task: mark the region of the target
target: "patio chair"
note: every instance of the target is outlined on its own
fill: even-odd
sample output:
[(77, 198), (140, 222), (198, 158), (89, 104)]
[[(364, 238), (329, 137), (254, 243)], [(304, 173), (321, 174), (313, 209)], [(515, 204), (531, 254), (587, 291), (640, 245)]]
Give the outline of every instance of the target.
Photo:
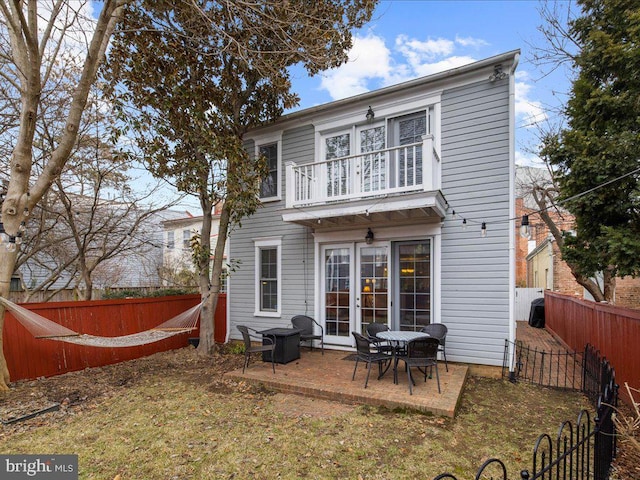
[[(322, 355), (324, 355), (323, 330), (322, 326), (311, 317), (304, 315), (297, 315), (291, 318), (291, 323), (293, 327), (300, 330), (300, 342), (306, 341), (310, 343), (310, 349), (313, 350), (313, 344), (314, 340), (320, 340)], [(315, 325), (320, 329), (320, 334), (315, 334)]]
[[(268, 336), (258, 334), (256, 330), (250, 328), (239, 324), (237, 327), (242, 334), (245, 348), (245, 357), (243, 367), (243, 374), (248, 365), (252, 353), (271, 352), (271, 360), (273, 372), (275, 375), (275, 349), (276, 345), (275, 338)], [(252, 342), (252, 338), (260, 341), (260, 345), (254, 345)]]
[(437, 338), (431, 337), (426, 337), (413, 340), (407, 343), (407, 354), (397, 358), (405, 362), (409, 384), (410, 395), (412, 395), (412, 387), (414, 383), (411, 371), (411, 367), (417, 367), (424, 375), (425, 383), (427, 378), (427, 368), (431, 368), (435, 367), (438, 390), (441, 393), (437, 363), (437, 357), (439, 342)]
[[(367, 373), (364, 388), (367, 388), (372, 363), (378, 364), (379, 372), (378, 378), (379, 380), (389, 367), (392, 360), (389, 355), (375, 351), (372, 351), (371, 347), (373, 343), (365, 336), (357, 332), (351, 332), (355, 338), (357, 352), (355, 368), (352, 377), (352, 381), (354, 380), (359, 361), (364, 361), (367, 365)], [(387, 363), (386, 367), (383, 372), (383, 364)]]
[(422, 327), (421, 331), (430, 335), (431, 337), (438, 338), (439, 342), (439, 351), (442, 352), (445, 363), (446, 370), (448, 373), (448, 363), (447, 363), (445, 346), (446, 342), (446, 337), (448, 332), (448, 328), (444, 324), (440, 323), (436, 323), (434, 324), (430, 324)]
[(367, 335), (369, 339), (376, 347), (378, 352), (380, 353), (393, 354), (393, 347), (388, 341), (378, 338), (376, 334), (383, 331), (388, 331), (389, 329), (386, 324), (376, 323), (371, 323), (366, 326)]

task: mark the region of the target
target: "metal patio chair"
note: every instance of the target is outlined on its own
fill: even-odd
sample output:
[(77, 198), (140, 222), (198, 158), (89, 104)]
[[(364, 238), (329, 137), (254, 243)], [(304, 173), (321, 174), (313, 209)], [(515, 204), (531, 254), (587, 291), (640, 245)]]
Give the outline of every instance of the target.
[(387, 354), (392, 355), (394, 347), (387, 341), (379, 338), (375, 335), (380, 332), (390, 330), (386, 324), (376, 323), (369, 323), (366, 327), (367, 336), (375, 346), (378, 352)]
[[(371, 348), (373, 344), (367, 337), (357, 332), (351, 332), (355, 338), (357, 352), (355, 368), (352, 377), (352, 381), (354, 380), (359, 361), (367, 363), (367, 373), (364, 388), (367, 388), (371, 367), (374, 363), (378, 364), (379, 370), (379, 374), (378, 379), (382, 377), (389, 367), (393, 359), (389, 355), (372, 350)], [(387, 364), (383, 372), (383, 364)]]
[[(305, 341), (310, 343), (310, 349), (313, 350), (313, 344), (314, 340), (320, 340), (322, 355), (324, 355), (323, 330), (322, 326), (311, 317), (304, 315), (297, 315), (291, 318), (291, 323), (293, 327), (301, 331), (300, 334), (300, 340), (301, 342)], [(320, 334), (315, 333), (315, 329), (316, 325), (320, 330)]]
[[(243, 367), (243, 374), (248, 365), (252, 353), (256, 353), (271, 352), (271, 360), (273, 372), (275, 375), (275, 346), (276, 348), (275, 338), (268, 336), (258, 334), (256, 330), (250, 328), (239, 324), (237, 327), (242, 334), (245, 348), (245, 357)], [(252, 338), (256, 340), (260, 339), (260, 345), (254, 345), (252, 342)]]
[(445, 347), (446, 341), (446, 337), (448, 332), (448, 328), (444, 324), (440, 323), (434, 323), (422, 327), (421, 331), (428, 334), (432, 337), (439, 339), (439, 351), (442, 352), (445, 363), (446, 370), (448, 373), (448, 366)]
[(427, 369), (435, 368), (438, 390), (441, 393), (437, 363), (437, 357), (439, 342), (437, 338), (433, 337), (425, 337), (412, 340), (407, 343), (407, 351), (406, 355), (396, 357), (400, 360), (405, 362), (408, 378), (410, 394), (412, 395), (412, 387), (414, 383), (411, 371), (411, 367), (417, 367), (424, 375), (425, 383), (427, 378)]

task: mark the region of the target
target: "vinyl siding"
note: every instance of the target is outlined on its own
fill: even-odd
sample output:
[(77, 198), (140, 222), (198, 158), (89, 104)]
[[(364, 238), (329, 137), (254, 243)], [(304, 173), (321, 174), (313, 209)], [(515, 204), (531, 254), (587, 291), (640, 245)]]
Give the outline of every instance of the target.
[[(297, 314), (307, 314), (313, 317), (314, 305), (314, 279), (313, 266), (314, 244), (310, 229), (299, 225), (282, 221), (282, 211), (285, 207), (285, 174), (284, 169), (287, 162), (293, 161), (299, 164), (313, 161), (314, 151), (314, 131), (311, 125), (284, 131), (282, 139), (282, 170), (281, 201), (265, 202), (252, 217), (242, 219), (242, 227), (232, 231), (229, 256), (233, 259), (241, 259), (241, 265), (230, 275), (228, 300), (229, 306), (229, 329), (230, 339), (241, 339), (236, 325), (246, 325), (259, 330), (269, 328), (290, 326), (290, 318)], [(266, 237), (281, 237), (281, 292), (281, 317), (271, 317), (255, 315), (255, 253), (254, 240)]]
[[(457, 361), (495, 365), (502, 365), (504, 341), (509, 335), (509, 204), (510, 198), (508, 81), (494, 83), (483, 82), (443, 92), (442, 100), (442, 190), (452, 209), (463, 218), (467, 219), (467, 231), (462, 230), (462, 220), (446, 219), (442, 231), (442, 296), (441, 321), (449, 326), (447, 345), (448, 357)], [(482, 221), (487, 223), (487, 238), (481, 238), (480, 230)]]
[[(442, 191), (451, 208), (468, 220), (467, 231), (462, 230), (462, 220), (453, 220), (450, 215), (443, 221), (440, 258), (441, 274), (441, 318), (435, 319), (448, 325), (447, 357), (453, 361), (501, 366), (505, 339), (509, 338), (509, 235), (511, 226), (508, 222), (511, 202), (510, 177), (509, 80), (492, 83), (486, 80), (453, 89), (443, 89), (441, 99), (441, 157)], [(314, 312), (314, 240), (310, 228), (282, 222), (282, 213), (285, 207), (285, 177), (283, 169), (280, 201), (267, 203), (252, 217), (242, 221), (242, 228), (233, 231), (229, 257), (242, 260), (240, 267), (231, 277), (228, 300), (230, 308), (230, 338), (239, 338), (236, 325), (245, 324), (257, 329), (288, 326), (292, 315)], [(282, 316), (278, 318), (254, 316), (255, 269), (254, 238), (282, 236)], [(303, 124), (282, 132), (282, 169), (289, 160), (301, 164), (314, 162), (315, 139), (313, 126)], [(480, 238), (480, 226), (483, 221), (487, 223), (487, 238)]]

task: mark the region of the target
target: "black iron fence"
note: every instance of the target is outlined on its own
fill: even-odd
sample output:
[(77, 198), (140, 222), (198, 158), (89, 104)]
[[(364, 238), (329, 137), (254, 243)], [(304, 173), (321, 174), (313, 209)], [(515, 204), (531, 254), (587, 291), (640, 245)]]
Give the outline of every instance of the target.
[[(512, 344), (507, 343), (505, 349), (505, 363), (502, 375), (515, 382), (524, 381), (551, 387), (580, 390), (593, 402), (596, 412), (593, 421), (588, 410), (581, 411), (575, 423), (567, 421), (561, 425), (555, 439), (547, 434), (540, 435), (534, 446), (531, 469), (524, 469), (515, 476), (509, 477), (504, 463), (499, 459), (489, 459), (478, 469), (475, 479), (486, 479), (505, 480), (518, 478), (524, 480), (607, 480), (616, 451), (616, 434), (613, 415), (618, 404), (618, 387), (615, 383), (615, 371), (593, 346), (586, 345), (584, 352), (558, 352), (554, 353), (532, 350), (520, 343)], [(456, 476), (444, 472), (433, 480), (458, 480)]]
[(505, 352), (502, 372), (503, 378), (508, 378), (512, 381), (524, 382), (557, 388), (563, 388), (582, 391), (583, 371), (583, 352), (569, 352), (565, 350), (553, 351), (548, 351), (532, 348), (520, 341), (514, 342), (505, 341)]

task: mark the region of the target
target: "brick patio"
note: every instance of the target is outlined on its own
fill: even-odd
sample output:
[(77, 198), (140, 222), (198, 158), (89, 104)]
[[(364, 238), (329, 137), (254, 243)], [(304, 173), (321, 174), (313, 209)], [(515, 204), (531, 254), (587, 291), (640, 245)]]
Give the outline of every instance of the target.
[[(413, 409), (442, 416), (455, 417), (467, 375), (487, 372), (493, 377), (500, 369), (496, 367), (481, 368), (449, 362), (449, 372), (445, 370), (444, 362), (439, 362), (440, 382), (442, 393), (438, 393), (435, 375), (425, 383), (420, 375), (414, 375), (416, 385), (413, 390), (413, 395), (409, 395), (408, 380), (400, 362), (399, 368), (399, 381), (396, 386), (393, 382), (393, 374), (390, 369), (379, 381), (377, 377), (377, 367), (373, 365), (368, 387), (364, 388), (366, 365), (359, 363), (355, 381), (351, 380), (355, 363), (350, 357), (350, 352), (330, 350), (325, 350), (324, 357), (318, 349), (311, 351), (304, 346), (301, 350), (301, 358), (286, 364), (276, 364), (276, 373), (272, 373), (271, 364), (263, 362), (257, 356), (242, 375), (242, 369), (225, 374), (229, 378), (259, 384), (276, 391), (299, 394), (312, 397), (354, 404), (363, 404), (396, 408)], [(530, 345), (540, 345), (542, 349), (552, 346), (556, 349), (563, 347), (545, 330), (529, 327), (526, 322), (518, 322), (517, 335)]]

